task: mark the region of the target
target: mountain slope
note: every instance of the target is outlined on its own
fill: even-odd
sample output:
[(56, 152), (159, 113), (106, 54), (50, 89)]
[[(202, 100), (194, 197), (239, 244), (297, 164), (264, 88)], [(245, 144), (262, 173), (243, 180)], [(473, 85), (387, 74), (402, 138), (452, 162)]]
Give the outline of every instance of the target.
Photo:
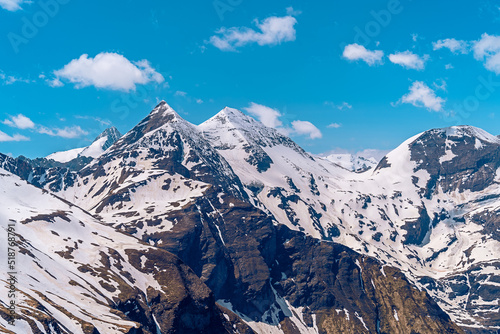
[[(212, 293), (181, 260), (171, 254), (139, 242), (102, 224), (82, 210), (24, 182), (6, 171), (0, 169), (0, 200), (2, 204), (0, 215), (1, 221), (15, 223), (17, 238), (17, 292), (16, 300), (19, 312), (15, 328), (6, 323), (9, 313), (3, 296), (0, 306), (0, 331), (7, 333), (155, 333), (251, 333), (250, 329), (233, 314), (216, 306)], [(0, 239), (3, 245), (7, 245), (7, 233), (2, 233)], [(8, 295), (6, 285), (1, 285), (0, 290), (2, 296)], [(7, 259), (7, 248), (3, 247), (0, 253)]]
[[(315, 225), (286, 224), (294, 230), (279, 226), (280, 218), (268, 210), (252, 188), (251, 181), (260, 180), (252, 174), (239, 173), (241, 167), (261, 176), (261, 182), (280, 185), (296, 183), (314, 195), (323, 184), (337, 185), (329, 179), (331, 173), (337, 173), (339, 178), (348, 171), (328, 162), (323, 166), (288, 138), (250, 119), (239, 119), (251, 130), (226, 133), (232, 141), (225, 145), (213, 144), (207, 128), (194, 126), (185, 121), (163, 101), (142, 121), (101, 156), (80, 172), (74, 186), (59, 194), (99, 216), (119, 230), (134, 236), (147, 243), (176, 254), (210, 287), (219, 303), (239, 314), (257, 332), (293, 333), (298, 330), (302, 332), (337, 332), (348, 327), (360, 333), (377, 330), (377, 324), (391, 331), (412, 332), (461, 332), (429, 297), (411, 286), (398, 271), (398, 289), (406, 289), (404, 301), (396, 301), (396, 287), (389, 282), (394, 279), (380, 274), (381, 264), (339, 245), (322, 243), (299, 232), (309, 230), (312, 234), (329, 236), (318, 220)], [(321, 262), (327, 269), (312, 283), (302, 274), (317, 269), (310, 267), (313, 256), (300, 259), (300, 254), (323, 254)], [(352, 297), (352, 292), (371, 284), (371, 277), (377, 271), (378, 283), (390, 288), (378, 296), (369, 287)], [(379, 310), (384, 300), (391, 305), (399, 305), (398, 312), (409, 315), (398, 323), (394, 321), (394, 311), (391, 306), (383, 312)], [(287, 245), (291, 239), (308, 241), (294, 248), (286, 258)], [(311, 292), (298, 299), (296, 292), (304, 289)], [(284, 171), (296, 177), (291, 183), (283, 176)], [(232, 114), (241, 117), (235, 110), (226, 109), (224, 114)], [(348, 266), (342, 270), (336, 266), (339, 260)], [(303, 205), (311, 207), (316, 203), (308, 200)], [(372, 274), (360, 278), (361, 271)], [(226, 158), (231, 153), (235, 153), (234, 160)], [(313, 211), (306, 211), (309, 218)]]
[[(496, 331), (499, 293), (494, 291), (494, 283), (482, 277), (481, 272), (489, 272), (496, 277), (499, 273), (495, 255), (500, 247), (496, 239), (498, 222), (498, 184), (499, 152), (498, 139), (474, 127), (460, 127), (432, 130), (413, 137), (385, 157), (375, 170), (359, 174), (349, 173), (324, 161), (293, 153), (287, 145), (270, 145), (258, 137), (263, 130), (256, 131), (252, 119), (240, 112), (224, 110), (216, 116), (200, 126), (206, 137), (230, 163), (253, 196), (258, 206), (270, 212), (281, 222), (292, 228), (326, 240), (333, 240), (399, 268), (409, 275), (415, 283), (421, 282), (454, 317), (460, 323), (471, 328), (486, 326)], [(266, 171), (254, 167), (245, 156), (245, 146), (252, 146), (254, 151), (262, 150), (272, 163)], [(477, 284), (472, 284), (467, 277), (474, 279)]]
[(289, 138), (234, 109), (227, 108), (197, 127), (183, 119), (163, 101), (145, 119), (79, 172), (69, 174), (72, 182), (57, 183), (30, 177), (32, 170), (21, 161), (5, 159), (2, 166), (35, 184), (57, 192), (68, 201), (80, 206), (119, 231), (130, 235), (149, 245), (177, 255), (209, 287), (218, 303), (233, 311), (258, 333), (334, 333), (338, 332), (461, 333), (455, 322), (471, 333), (495, 333), (498, 329), (500, 263), (499, 216), (500, 208), (499, 167), (500, 140), (479, 129), (465, 126), (431, 130), (412, 137), (382, 159), (376, 168), (360, 173), (355, 173), (328, 160), (310, 155)]

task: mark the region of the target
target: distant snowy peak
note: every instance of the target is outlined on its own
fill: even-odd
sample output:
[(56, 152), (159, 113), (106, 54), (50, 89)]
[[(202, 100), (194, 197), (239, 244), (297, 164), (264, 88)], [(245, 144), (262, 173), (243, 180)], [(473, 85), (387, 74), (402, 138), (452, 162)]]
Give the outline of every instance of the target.
[(104, 138), (106, 138), (102, 146), (102, 150), (106, 150), (110, 147), (117, 141), (119, 140), (122, 135), (121, 134), (116, 127), (111, 127), (107, 129), (97, 137), (94, 141), (95, 142), (96, 142)]
[(340, 166), (348, 170), (358, 172), (362, 172), (376, 167), (378, 162), (375, 158), (371, 157), (365, 157), (353, 154), (331, 154), (323, 158)]
[(45, 158), (51, 160), (62, 163), (67, 163), (71, 161), (80, 157), (96, 158), (100, 156), (105, 151), (115, 143), (121, 136), (120, 132), (114, 127), (111, 127), (102, 132), (93, 142), (92, 144), (87, 147), (73, 149), (71, 150), (53, 153)]
[(445, 131), (447, 137), (462, 137), (464, 136), (476, 138), (483, 142), (491, 143), (500, 145), (500, 138), (489, 133), (482, 129), (476, 127), (470, 126), (455, 126), (446, 128), (440, 130)]
[[(430, 198), (440, 187), (442, 191), (447, 192), (458, 190), (460, 193), (466, 190), (475, 191), (481, 191), (495, 183), (496, 172), (500, 166), (500, 139), (480, 129), (470, 126), (455, 126), (446, 128), (430, 130), (414, 136), (384, 157), (377, 167), (375, 173), (398, 175), (413, 175), (421, 170), (428, 174), (425, 190), (425, 197)], [(416, 184), (419, 178), (414, 178)]]
[(77, 148), (72, 150), (57, 152), (53, 153), (47, 156), (46, 155), (46, 159), (51, 160), (62, 163), (66, 163), (71, 161), (77, 158), (83, 150), (87, 149), (85, 148)]
[[(500, 138), (489, 133), (481, 129), (471, 126), (451, 126), (453, 127), (442, 128), (429, 130), (411, 137), (394, 150), (389, 153), (380, 163), (377, 169), (388, 167), (394, 163), (405, 163), (409, 162), (401, 157), (407, 155), (418, 165), (434, 162), (440, 164), (451, 161), (460, 154), (458, 153), (467, 149), (476, 150), (480, 150), (487, 146), (497, 147), (500, 143)], [(469, 154), (463, 154), (465, 158)]]

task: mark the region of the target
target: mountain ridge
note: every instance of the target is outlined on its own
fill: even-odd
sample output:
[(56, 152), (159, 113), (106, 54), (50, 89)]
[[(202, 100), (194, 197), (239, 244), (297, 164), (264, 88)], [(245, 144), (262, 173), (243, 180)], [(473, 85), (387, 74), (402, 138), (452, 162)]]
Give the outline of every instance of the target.
[[(103, 154), (74, 175), (74, 184), (56, 190), (58, 195), (82, 207), (120, 231), (179, 256), (214, 293), (220, 304), (232, 310), (258, 332), (295, 327), (306, 331), (341, 331), (353, 326), (360, 332), (378, 332), (377, 321), (387, 332), (433, 332), (451, 321), (430, 304), (430, 296), (463, 328), (472, 333), (478, 328), (494, 330), (498, 307), (490, 306), (499, 296), (490, 280), (500, 279), (500, 263), (495, 263), (494, 250), (500, 247), (495, 232), (500, 223), (494, 213), (500, 211), (497, 167), (500, 159), (495, 137), (468, 126), (426, 131), (411, 138), (383, 158), (376, 168), (363, 173), (355, 173), (324, 159), (313, 157), (287, 137), (234, 109), (226, 108), (199, 126), (186, 122), (164, 100), (144, 119)], [(394, 308), (389, 308), (377, 317), (375, 310), (384, 300), (398, 303), (391, 294), (397, 290), (386, 279), (383, 266), (394, 266), (392, 273), (407, 283), (408, 298), (415, 303), (398, 305), (399, 325), (394, 320)], [(308, 282), (309, 275), (318, 275), (326, 282), (340, 281), (326, 302), (321, 296), (327, 291), (320, 281)], [(427, 327), (409, 315), (426, 318), (425, 307), (434, 310), (433, 326)], [(361, 289), (352, 303), (345, 300), (343, 289), (356, 289)], [(382, 295), (372, 295), (371, 285), (392, 287)], [(325, 271), (310, 265), (318, 255), (329, 269)], [(376, 302), (362, 307), (358, 303), (368, 296)], [(346, 265), (346, 271), (339, 271), (332, 257)], [(319, 322), (305, 320), (314, 315)], [(417, 291), (426, 293), (417, 299)]]

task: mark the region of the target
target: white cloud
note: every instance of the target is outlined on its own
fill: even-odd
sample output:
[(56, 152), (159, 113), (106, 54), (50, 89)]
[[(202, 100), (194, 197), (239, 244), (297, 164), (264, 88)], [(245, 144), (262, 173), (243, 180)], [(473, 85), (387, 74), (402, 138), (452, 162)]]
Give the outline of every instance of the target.
[(348, 109), (352, 109), (352, 105), (347, 102), (343, 102), (339, 105), (337, 105), (334, 103), (330, 101), (326, 101), (324, 104), (332, 107), (333, 108), (340, 110)]
[(60, 137), (70, 139), (76, 138), (87, 135), (89, 133), (88, 132), (84, 130), (79, 126), (73, 126), (71, 127), (66, 127), (62, 129), (56, 128), (50, 129), (46, 127), (40, 127), (38, 130), (39, 133), (44, 134), (55, 137)]
[(340, 128), (342, 125), (338, 123), (332, 123), (327, 126), (329, 128)]
[(362, 60), (371, 66), (382, 63), (382, 59), (384, 55), (384, 52), (380, 50), (373, 50), (375, 51), (367, 50), (364, 46), (354, 43), (356, 44), (351, 44), (346, 46), (343, 52), (343, 57), (349, 60), (353, 61)]
[(422, 107), (426, 108), (431, 111), (440, 112), (444, 112), (443, 106), (446, 101), (440, 97), (436, 96), (435, 91), (430, 88), (424, 83), (419, 81), (415, 81), (410, 88), (409, 93), (405, 95), (400, 99), (399, 103), (406, 103), (411, 104), (417, 107)]
[(36, 82), (33, 80), (25, 79), (23, 78), (10, 75), (6, 75), (3, 71), (0, 71), (0, 80), (2, 80), (5, 85), (10, 85), (18, 82), (25, 83), (29, 83)]
[(262, 105), (252, 102), (249, 107), (243, 109), (251, 114), (257, 117), (260, 122), (269, 127), (278, 128), (282, 126), (283, 124), (279, 119), (282, 115), (278, 110)]
[(10, 119), (7, 119), (2, 122), (3, 124), (20, 129), (31, 129), (35, 128), (35, 124), (32, 120), (25, 116), (21, 114), (20, 114), (16, 116), (11, 116)]
[(0, 142), (12, 142), (27, 141), (31, 140), (27, 137), (23, 136), (19, 134), (16, 134), (12, 136), (8, 135), (5, 133), (1, 131), (0, 132)]
[(30, 1), (20, 0), (0, 0), (0, 7), (9, 11), (16, 11), (21, 9), (21, 5), (24, 3), (30, 3)]
[(296, 120), (291, 123), (292, 127), (284, 127), (283, 123), (280, 119), (283, 115), (279, 110), (252, 102), (249, 107), (243, 109), (247, 111), (247, 112), (256, 117), (260, 122), (266, 126), (274, 128), (282, 134), (287, 136), (295, 134), (300, 135), (308, 135), (311, 139), (322, 138), (322, 134), (320, 130), (310, 122), (306, 121)]
[(459, 52), (463, 54), (467, 54), (470, 50), (469, 46), (469, 42), (461, 40), (457, 40), (453, 38), (449, 39), (445, 39), (436, 41), (438, 42), (433, 42), (433, 48), (434, 50), (438, 50), (444, 48), (448, 48), (451, 52), (455, 53)]
[(292, 122), (292, 127), (295, 133), (296, 133), (300, 135), (308, 135), (310, 139), (317, 139), (322, 138), (322, 134), (320, 130), (314, 125), (310, 122), (297, 120)]
[(204, 101), (201, 99), (196, 99), (196, 103), (199, 104), (203, 104)]
[(303, 11), (296, 10), (292, 7), (287, 7), (289, 8), (286, 8), (287, 15), (292, 16), (297, 16), (303, 13), (301, 12)]
[(425, 67), (425, 62), (428, 58), (428, 56), (421, 57), (415, 54), (410, 51), (405, 51), (403, 52), (397, 52), (393, 54), (389, 55), (389, 59), (392, 63), (397, 64), (403, 67), (408, 69), (423, 70)]
[(49, 85), (50, 86), (54, 88), (59, 87), (60, 87), (64, 86), (63, 82), (58, 78), (55, 78), (51, 80), (46, 80), (46, 81)]
[(482, 35), (480, 40), (473, 43), (474, 58), (480, 61), (483, 61), (485, 68), (496, 73), (496, 74), (500, 74), (500, 36), (489, 35), (485, 33)]
[(56, 77), (48, 83), (54, 87), (62, 86), (64, 80), (71, 82), (78, 88), (93, 86), (106, 89), (126, 91), (135, 90), (137, 84), (146, 84), (150, 82), (163, 83), (165, 78), (153, 68), (147, 60), (143, 60), (136, 62), (131, 62), (123, 56), (115, 53), (101, 53), (92, 58), (85, 54), (73, 60), (61, 69), (54, 72)]
[(445, 67), (446, 70), (449, 70), (454, 68), (455, 67), (451, 64), (446, 64)]
[[(97, 122), (102, 126), (111, 126), (112, 124), (113, 123), (109, 120), (100, 118), (100, 117), (87, 116), (75, 115), (74, 117), (77, 119), (92, 120)], [(61, 121), (65, 121), (65, 119), (63, 118), (59, 120)]]
[[(296, 31), (294, 27), (297, 22), (296, 18), (291, 15), (281, 17), (272, 16), (261, 22), (255, 19), (254, 23), (259, 31), (246, 27), (219, 28), (215, 35), (210, 37), (209, 43), (223, 51), (236, 51), (237, 48), (242, 47), (248, 44), (256, 43), (261, 46), (268, 45), (276, 45), (285, 42), (295, 41), (296, 37)], [(291, 8), (292, 14), (297, 14)], [(286, 10), (290, 12), (290, 8)]]
[(187, 96), (187, 92), (181, 91), (176, 91), (174, 95), (177, 96), (185, 97)]
[(442, 79), (437, 79), (433, 84), (434, 88), (445, 91), (447, 90), (447, 85), (446, 81)]
[(10, 85), (18, 82), (23, 83), (30, 83), (35, 82), (28, 79), (24, 79), (19, 77), (11, 76), (9, 76), (5, 78), (5, 81), (4, 81), (6, 85)]

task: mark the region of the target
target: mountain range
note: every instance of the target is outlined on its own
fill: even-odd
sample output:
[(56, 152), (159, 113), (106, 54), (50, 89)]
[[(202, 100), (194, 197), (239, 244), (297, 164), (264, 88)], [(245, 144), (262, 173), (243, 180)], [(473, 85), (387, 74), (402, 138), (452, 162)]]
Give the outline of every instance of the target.
[[(320, 157), (308, 153), (290, 138), (235, 109), (227, 108), (198, 126), (186, 121), (163, 101), (150, 114), (122, 137), (114, 127), (104, 132), (91, 146), (36, 159), (12, 158), (0, 153), (0, 194), (2, 222), (17, 221), (19, 243), (19, 317), (15, 329), (7, 323), (8, 308), (0, 303), (0, 331), (7, 333), (69, 333), (485, 333), (498, 333), (500, 322), (500, 138), (468, 125), (429, 130), (410, 138), (380, 160), (336, 156)], [(2, 297), (7, 294), (5, 286), (0, 288)], [(6, 244), (6, 232), (0, 238)]]

